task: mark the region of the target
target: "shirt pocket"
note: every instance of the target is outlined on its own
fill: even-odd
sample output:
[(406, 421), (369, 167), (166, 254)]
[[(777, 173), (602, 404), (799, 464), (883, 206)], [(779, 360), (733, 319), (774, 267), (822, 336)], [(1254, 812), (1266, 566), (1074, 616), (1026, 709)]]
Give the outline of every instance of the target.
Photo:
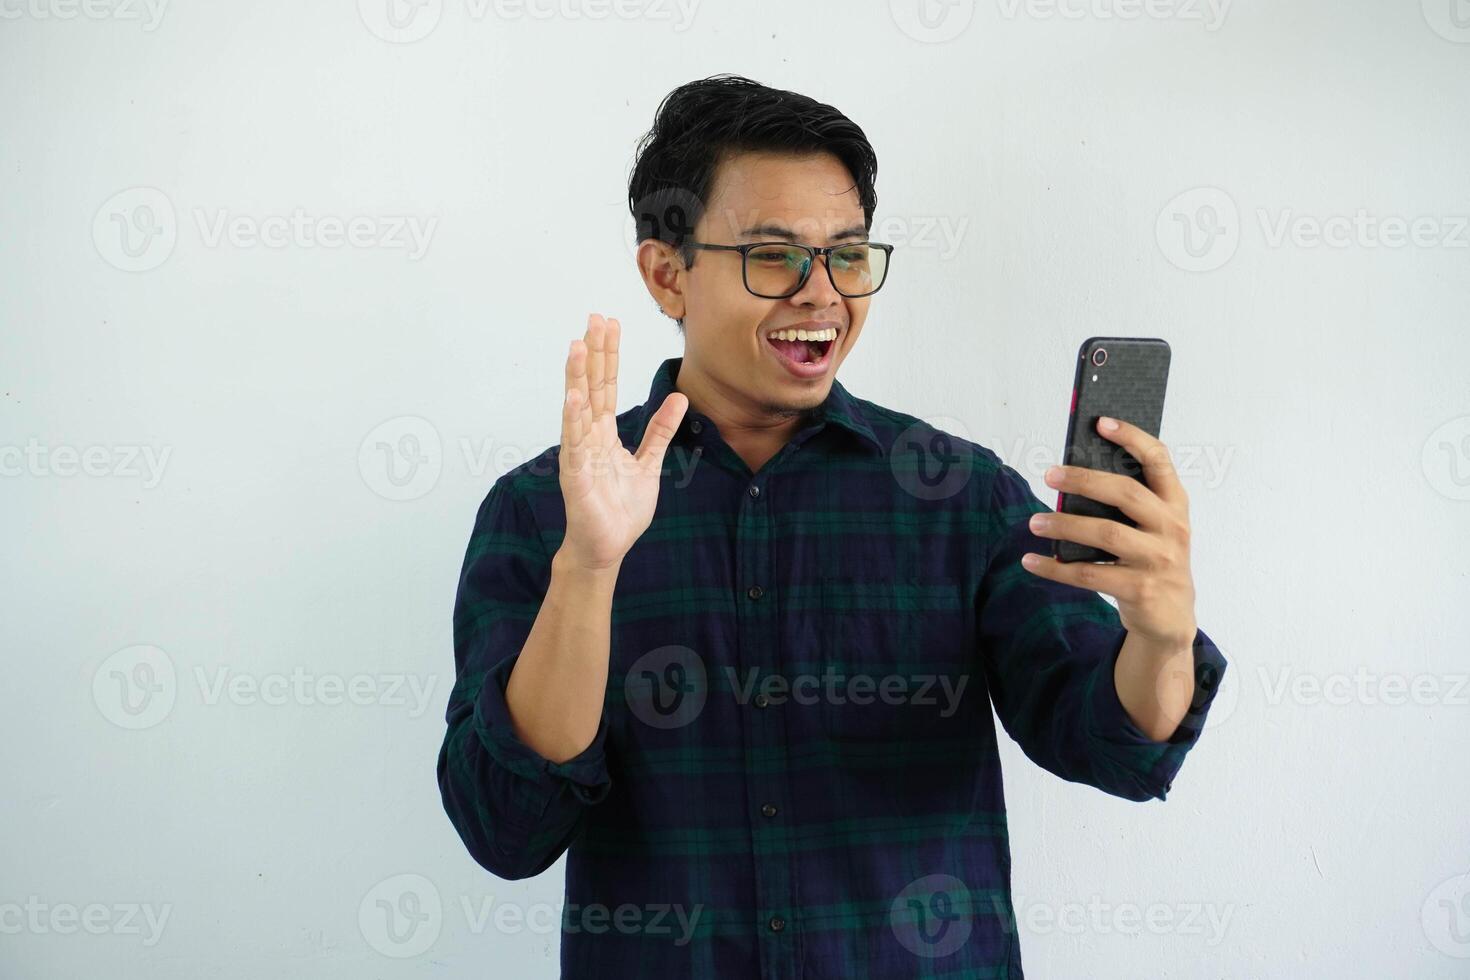
[(821, 658), (820, 715), (827, 736), (841, 741), (857, 740), (958, 737), (971, 730), (976, 703), (985, 701), (984, 687), (974, 675), (980, 664), (973, 651), (968, 600), (962, 583), (954, 579), (924, 579), (836, 577), (823, 580), (820, 589)]

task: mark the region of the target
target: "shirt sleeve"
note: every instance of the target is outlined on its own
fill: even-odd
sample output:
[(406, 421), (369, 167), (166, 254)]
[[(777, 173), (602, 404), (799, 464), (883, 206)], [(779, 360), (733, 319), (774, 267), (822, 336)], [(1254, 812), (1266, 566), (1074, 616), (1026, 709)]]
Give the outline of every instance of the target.
[(977, 632), (992, 701), (1004, 727), (1031, 760), (1065, 780), (1085, 783), (1112, 795), (1133, 800), (1164, 799), (1189, 750), (1196, 744), (1227, 663), (1205, 631), (1197, 630), (1193, 645), (1194, 695), (1189, 712), (1168, 740), (1153, 741), (1129, 718), (1119, 699), (1113, 672), (1127, 634), (1115, 608), (1097, 592), (1046, 580), (1024, 569), (1019, 562), (1025, 552), (1051, 553), (1051, 539), (1036, 536), (1027, 526), (1031, 513), (1050, 512), (1016, 470), (998, 462), (985, 518), (990, 551), (977, 599)]
[(437, 774), (445, 812), (475, 861), (499, 877), (516, 880), (541, 873), (566, 851), (584, 825), (588, 808), (604, 799), (611, 786), (604, 753), (607, 730), (605, 713), (590, 746), (573, 758), (556, 764), (538, 754), (514, 734), (505, 696), (506, 685), (549, 587), (551, 560), (527, 504), (504, 477), (492, 487), (478, 513), (461, 572), (454, 609), (453, 628), (457, 677), (446, 711), (447, 731), (438, 757)]

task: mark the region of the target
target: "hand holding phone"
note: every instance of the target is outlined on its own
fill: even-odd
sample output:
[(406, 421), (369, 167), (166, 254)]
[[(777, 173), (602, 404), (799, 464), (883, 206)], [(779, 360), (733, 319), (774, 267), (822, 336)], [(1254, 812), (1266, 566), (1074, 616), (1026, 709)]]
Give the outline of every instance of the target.
[[(1158, 439), (1171, 354), (1168, 342), (1157, 338), (1093, 337), (1084, 341), (1079, 349), (1062, 463), (1127, 475), (1146, 485), (1141, 463), (1119, 445), (1097, 433), (1098, 417), (1108, 416), (1131, 423)], [(1118, 508), (1075, 494), (1058, 493), (1057, 512), (1109, 519), (1134, 527), (1136, 523)], [(1055, 538), (1052, 551), (1058, 562), (1115, 561), (1118, 557), (1103, 549)]]
[[(1113, 596), (1126, 637), (1123, 647), (1144, 653), (1128, 656), (1136, 663), (1187, 662), (1200, 636), (1194, 616), (1195, 593), (1190, 566), (1191, 535), (1188, 496), (1158, 435), (1169, 359), (1168, 344), (1156, 338), (1088, 338), (1080, 351), (1063, 465), (1047, 476), (1047, 484), (1059, 490), (1058, 513), (1034, 512), (1027, 521), (1032, 534), (1052, 539), (1055, 558), (1027, 551), (1019, 563), (1037, 577)], [(1157, 701), (1158, 675), (1132, 686), (1134, 704)], [(1149, 715), (1160, 733), (1149, 736), (1161, 741), (1187, 703), (1163, 716)], [(1106, 433), (1098, 431), (1099, 415), (1114, 418), (1119, 423)], [(1134, 671), (1135, 681), (1150, 670)], [(1117, 548), (1117, 556), (1103, 549)]]

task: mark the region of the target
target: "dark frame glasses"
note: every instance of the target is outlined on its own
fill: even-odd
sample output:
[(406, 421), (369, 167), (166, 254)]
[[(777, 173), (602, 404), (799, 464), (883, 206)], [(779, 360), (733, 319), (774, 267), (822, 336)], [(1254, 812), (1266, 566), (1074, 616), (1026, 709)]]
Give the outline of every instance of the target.
[[(818, 257), (826, 256), (827, 260), (824, 264), (830, 281), (837, 292), (847, 298), (858, 298), (872, 295), (878, 291), (886, 280), (891, 264), (893, 245), (868, 241), (850, 242), (824, 247), (814, 247), (788, 242), (771, 241), (737, 245), (724, 245), (685, 240), (682, 247), (715, 251), (728, 251), (739, 252), (742, 257), (742, 280), (746, 290), (761, 298), (782, 299), (794, 295), (806, 286)], [(805, 251), (809, 256), (795, 286), (784, 293), (776, 294), (759, 292), (750, 285), (749, 264), (749, 252), (761, 248), (779, 248)], [(869, 290), (859, 293), (846, 292), (837, 282), (832, 272), (831, 263), (831, 253), (858, 246), (863, 246), (883, 251), (884, 259), (881, 279)]]

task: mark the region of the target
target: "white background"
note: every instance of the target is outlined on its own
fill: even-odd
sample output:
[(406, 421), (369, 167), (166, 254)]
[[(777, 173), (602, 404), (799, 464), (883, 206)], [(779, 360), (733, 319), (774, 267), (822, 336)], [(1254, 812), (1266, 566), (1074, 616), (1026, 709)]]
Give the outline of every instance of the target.
[[(442, 812), (433, 772), (453, 670), (450, 611), (476, 507), (496, 476), (556, 441), (564, 351), (593, 309), (623, 319), (625, 409), (680, 342), (635, 275), (625, 197), (633, 147), (663, 95), (681, 82), (729, 70), (835, 104), (866, 129), (880, 156), (878, 229), (899, 247), (893, 274), (840, 378), (856, 394), (945, 424), (998, 451), (1054, 503), (1039, 476), (1060, 450), (1075, 347), (1093, 333), (1165, 336), (1175, 351), (1164, 428), (1191, 493), (1199, 619), (1233, 663), (1228, 685), (1166, 803), (1133, 804), (1054, 779), (1003, 745), (1025, 963), (1030, 977), (1458, 977), (1470, 972), (1470, 784), (1466, 784), (1470, 401), (1465, 342), (1470, 284), (1470, 6), (1462, 0), (1242, 0), (1222, 10), (1193, 1), (932, 2), (925, 20), (907, 3), (631, 3), (614, 9), (428, 0), (392, 29), (384, 0), (69, 6), (67, 0), (0, 0), (0, 519), (3, 523), (4, 793), (0, 795), (0, 976), (19, 977), (556, 977), (562, 865), (531, 881), (500, 882), (473, 864)], [(298, 671), (310, 682), (363, 685), (354, 704), (280, 686)], [(364, 220), (370, 244), (326, 246), (312, 234)], [(419, 928), (390, 934), (380, 900), (401, 913), (422, 897)], [(248, 235), (299, 212), (304, 228), (266, 246)], [(407, 248), (396, 218), (427, 231), (426, 249)]]

